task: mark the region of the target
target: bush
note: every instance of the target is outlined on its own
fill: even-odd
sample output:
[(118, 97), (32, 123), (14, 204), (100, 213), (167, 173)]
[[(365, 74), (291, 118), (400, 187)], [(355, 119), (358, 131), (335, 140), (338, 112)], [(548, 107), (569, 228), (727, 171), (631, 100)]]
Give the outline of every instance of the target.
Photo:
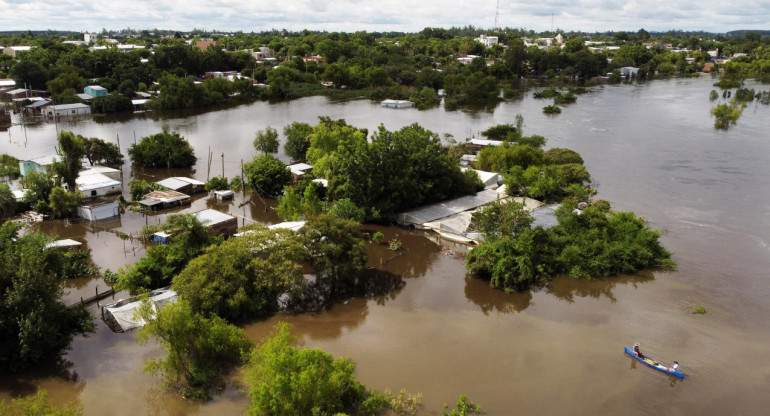
[(237, 176), (230, 181), (230, 187), (233, 191), (238, 192), (242, 190), (243, 188), (243, 183), (241, 179), (241, 177)]
[(111, 95), (95, 97), (92, 102), (91, 107), (93, 113), (100, 113), (104, 114), (125, 111), (130, 111), (134, 108), (131, 99), (121, 94), (111, 94)]
[(219, 176), (215, 176), (210, 179), (205, 185), (205, 190), (207, 191), (228, 190), (228, 182), (226, 177)]
[(384, 235), (382, 232), (378, 231), (374, 233), (372, 237), (372, 241), (375, 243), (380, 244), (384, 242)]
[(561, 112), (561, 108), (554, 104), (555, 105), (551, 105), (543, 107), (543, 113), (551, 115), (558, 114), (562, 113)]
[(694, 305), (692, 309), (692, 313), (695, 314), (706, 314), (707, 312), (706, 308), (702, 305)]

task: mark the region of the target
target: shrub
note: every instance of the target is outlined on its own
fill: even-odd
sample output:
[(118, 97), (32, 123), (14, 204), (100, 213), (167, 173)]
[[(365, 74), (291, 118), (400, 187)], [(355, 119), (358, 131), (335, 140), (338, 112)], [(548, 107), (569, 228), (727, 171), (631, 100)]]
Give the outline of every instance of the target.
[(380, 244), (384, 242), (384, 235), (382, 232), (378, 231), (373, 234), (372, 239), (373, 242)]
[(562, 113), (561, 112), (561, 108), (554, 104), (555, 105), (551, 105), (543, 107), (543, 113), (551, 115), (558, 114)]
[(131, 145), (128, 150), (129, 156), (135, 164), (146, 167), (190, 168), (195, 164), (197, 160), (193, 149), (187, 141), (177, 133), (171, 133), (167, 131), (163, 131), (154, 135), (143, 137), (139, 143)]
[(706, 308), (702, 305), (694, 305), (692, 309), (692, 313), (695, 314), (706, 314), (707, 312)]

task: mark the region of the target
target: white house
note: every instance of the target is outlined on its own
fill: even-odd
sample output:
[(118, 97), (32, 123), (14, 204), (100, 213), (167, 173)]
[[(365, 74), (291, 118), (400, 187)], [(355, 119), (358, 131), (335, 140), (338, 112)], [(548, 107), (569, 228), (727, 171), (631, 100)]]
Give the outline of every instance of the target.
[(8, 46), (3, 49), (3, 53), (10, 56), (15, 58), (18, 57), (18, 53), (23, 52), (27, 52), (31, 50), (33, 48), (30, 46)]
[(79, 189), (85, 198), (91, 198), (121, 193), (122, 191), (122, 183), (100, 173), (92, 173), (85, 175), (79, 175), (76, 181), (77, 188)]
[(121, 170), (104, 166), (96, 165), (82, 170), (79, 174), (79, 176), (85, 176), (95, 174), (101, 174), (107, 177), (116, 181), (122, 181), (122, 174)]
[(43, 112), (46, 117), (54, 119), (73, 117), (91, 114), (91, 107), (81, 103), (70, 104), (54, 105), (46, 107)]
[(480, 37), (475, 39), (478, 42), (483, 44), (486, 48), (490, 48), (498, 44), (498, 37), (496, 36), (488, 36), (484, 34), (481, 34)]
[(111, 201), (97, 201), (79, 206), (78, 209), (78, 216), (87, 220), (96, 221), (115, 217), (119, 215), (119, 204), (117, 200), (113, 200)]

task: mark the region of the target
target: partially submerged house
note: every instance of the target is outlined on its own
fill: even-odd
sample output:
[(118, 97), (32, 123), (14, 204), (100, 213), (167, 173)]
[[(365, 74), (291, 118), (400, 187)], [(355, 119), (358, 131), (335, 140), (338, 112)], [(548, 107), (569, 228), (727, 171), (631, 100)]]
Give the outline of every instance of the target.
[(94, 98), (96, 97), (100, 97), (107, 96), (109, 91), (105, 88), (101, 86), (97, 85), (89, 85), (91, 86), (86, 86), (84, 89), (84, 93)]
[(205, 191), (205, 183), (191, 178), (183, 177), (171, 177), (154, 183), (170, 190), (187, 194), (192, 194)]
[(25, 177), (29, 173), (35, 171), (45, 173), (49, 171), (54, 162), (60, 160), (60, 156), (56, 155), (50, 155), (37, 158), (19, 162), (20, 176)]
[(120, 215), (119, 201), (115, 200), (98, 200), (82, 204), (78, 208), (78, 216), (89, 221), (97, 221), (115, 217)]
[(407, 100), (400, 100), (386, 99), (381, 102), (381, 106), (385, 108), (399, 109), (410, 108), (415, 107), (415, 103)]
[(74, 103), (72, 104), (52, 105), (45, 107), (43, 114), (48, 118), (56, 120), (63, 118), (70, 118), (87, 115), (91, 115), (91, 107), (85, 104), (79, 103)]
[(80, 174), (76, 180), (77, 187), (85, 198), (92, 198), (110, 195), (114, 194), (118, 194), (122, 192), (122, 182), (104, 174), (98, 169), (88, 169), (80, 173)]
[(305, 163), (295, 163), (297, 164), (288, 165), (287, 168), (289, 168), (293, 176), (293, 179), (295, 183), (299, 181), (303, 176), (312, 172), (313, 166)]
[(193, 213), (193, 214), (201, 224), (209, 228), (214, 235), (221, 235), (232, 236), (236, 232), (238, 227), (237, 218), (231, 215), (212, 209), (207, 209)]
[[(124, 332), (136, 328), (144, 326), (147, 322), (138, 315), (138, 311), (143, 302), (141, 297), (131, 297), (102, 307), (102, 318), (114, 332)], [(150, 304), (153, 317), (160, 310), (167, 305), (175, 303), (178, 299), (177, 293), (168, 287), (152, 290), (147, 295), (147, 300)]]
[(190, 196), (182, 193), (171, 190), (165, 191), (154, 191), (144, 195), (142, 200), (139, 201), (140, 204), (152, 210), (162, 209), (177, 206), (188, 205), (191, 203)]

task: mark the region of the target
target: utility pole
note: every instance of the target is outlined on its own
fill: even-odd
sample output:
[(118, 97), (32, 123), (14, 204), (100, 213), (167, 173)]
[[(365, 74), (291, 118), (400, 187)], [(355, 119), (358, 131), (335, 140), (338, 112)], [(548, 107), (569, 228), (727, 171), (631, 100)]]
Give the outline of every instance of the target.
[(224, 153), (223, 151), (221, 155), (222, 165), (222, 176), (223, 180), (225, 178), (224, 161)]

